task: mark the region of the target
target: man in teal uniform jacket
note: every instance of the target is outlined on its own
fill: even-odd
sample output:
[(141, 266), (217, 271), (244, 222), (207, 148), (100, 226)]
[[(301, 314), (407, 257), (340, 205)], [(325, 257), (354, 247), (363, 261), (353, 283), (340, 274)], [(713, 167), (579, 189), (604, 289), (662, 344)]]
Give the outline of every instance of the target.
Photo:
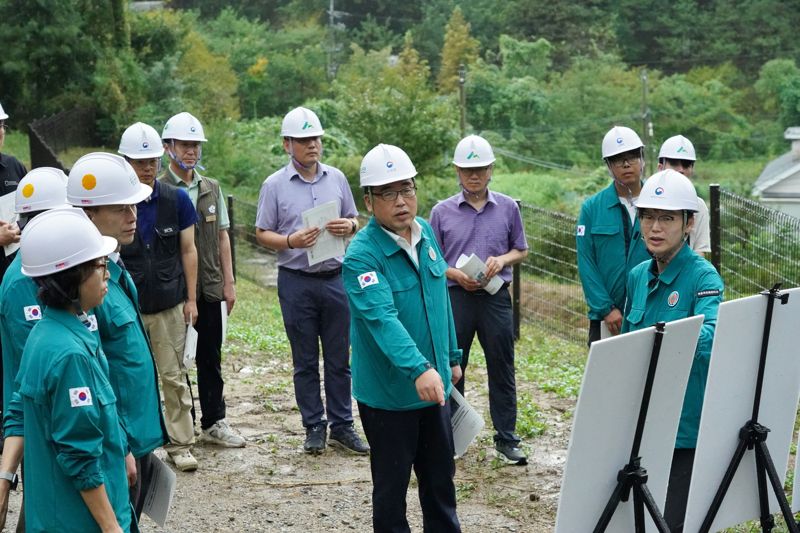
[(649, 252), (653, 258), (634, 267), (628, 277), (626, 311), (623, 332), (638, 330), (662, 321), (671, 321), (702, 314), (704, 317), (684, 398), (671, 470), (665, 509), (665, 519), (674, 533), (682, 530), (688, 492), (718, 309), (723, 293), (723, 282), (711, 264), (693, 251), (686, 241), (694, 223), (694, 214), (698, 208), (697, 194), (690, 181), (684, 176), (673, 170), (662, 170), (647, 180), (636, 203), (643, 234)]
[(624, 307), (626, 276), (632, 268), (649, 257), (640, 236), (640, 230), (633, 203), (639, 195), (644, 164), (643, 145), (637, 134), (629, 128), (619, 126), (611, 129), (605, 136), (602, 143), (602, 155), (613, 181), (608, 187), (586, 200), (581, 207), (576, 233), (578, 269), (587, 305), (590, 323), (589, 343), (600, 338), (602, 321), (611, 335), (618, 335), (622, 322), (622, 311)]
[[(131, 496), (139, 517), (150, 478), (152, 461), (158, 460), (150, 452), (168, 442), (162, 415), (155, 363), (139, 312), (137, 291), (130, 275), (119, 262), (118, 249), (111, 256), (108, 267), (109, 274), (108, 293), (103, 303), (94, 310), (102, 345), (111, 369), (110, 378), (118, 403), (117, 407), (127, 433), (131, 454), (136, 459), (137, 483), (133, 488)], [(150, 187), (141, 183), (131, 165), (120, 156), (106, 153), (90, 153), (79, 159), (71, 169), (67, 186), (67, 201), (77, 207), (83, 207), (88, 216), (103, 235), (115, 238), (122, 245), (132, 243), (136, 227), (136, 204), (153, 193)]]
[(373, 527), (376, 532), (409, 531), (406, 516), (406, 495), (412, 466), (417, 476), (424, 530), (446, 533), (461, 531), (456, 511), (452, 429), (447, 401), (453, 384), (461, 378), (460, 360), (445, 274), (448, 266), (429, 225), (417, 216), (415, 169), (407, 155), (397, 146), (378, 145), (365, 156), (361, 168), (360, 182), (365, 191), (365, 203), (374, 216), (348, 247), (343, 266), (343, 279), (351, 310), (352, 369), (353, 395), (357, 399), (363, 427), (371, 449), (370, 459), (373, 484)]

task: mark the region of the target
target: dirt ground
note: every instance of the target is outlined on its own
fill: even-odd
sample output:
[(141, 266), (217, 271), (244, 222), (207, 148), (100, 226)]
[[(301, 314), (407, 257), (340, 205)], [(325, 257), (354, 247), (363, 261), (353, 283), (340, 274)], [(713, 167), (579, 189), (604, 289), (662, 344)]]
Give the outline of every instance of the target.
[[(368, 458), (349, 455), (339, 450), (329, 448), (321, 456), (309, 456), (302, 452), (304, 433), (294, 399), (291, 378), (291, 359), (270, 360), (236, 346), (227, 346), (224, 364), (228, 420), (248, 441), (244, 449), (224, 449), (199, 442), (193, 450), (200, 466), (195, 473), (177, 473), (177, 487), (166, 528), (162, 529), (147, 517), (142, 517), (141, 530), (145, 532), (294, 532), (301, 533), (371, 531), (371, 482)], [(573, 410), (574, 402), (540, 392), (532, 384), (520, 383), (519, 388), (529, 393), (540, 408), (548, 427), (543, 435), (525, 442), (530, 464), (521, 467), (502, 464), (494, 456), (487, 398), (485, 369), (476, 367), (470, 371), (466, 397), (486, 419), (486, 427), (464, 457), (458, 460), (455, 480), (458, 493), (458, 512), (464, 532), (543, 532), (552, 531), (571, 421), (565, 414)], [(414, 474), (407, 498), (409, 519), (413, 531), (422, 531)], [(15, 524), (19, 505), (19, 494), (12, 494), (8, 524)], [(160, 448), (156, 454), (164, 460), (165, 454)], [(358, 421), (357, 430), (363, 434)]]

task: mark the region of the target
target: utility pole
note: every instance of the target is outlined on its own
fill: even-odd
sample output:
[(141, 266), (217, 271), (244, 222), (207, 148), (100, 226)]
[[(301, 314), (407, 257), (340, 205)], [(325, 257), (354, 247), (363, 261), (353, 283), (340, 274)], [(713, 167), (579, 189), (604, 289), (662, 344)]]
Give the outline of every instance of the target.
[(334, 19), (334, 0), (330, 0), (329, 5), (329, 36), (330, 42), (327, 53), (327, 69), (328, 79), (332, 80), (334, 76), (333, 56), (335, 48)]
[(458, 78), (459, 90), (460, 114), (460, 131), (462, 140), (466, 135), (465, 133), (466, 129), (466, 96), (465, 92), (466, 68), (463, 63), (459, 65), (458, 72), (459, 80)]
[[(655, 157), (655, 148), (653, 145), (653, 139), (654, 135), (651, 111), (648, 105), (648, 80), (646, 68), (642, 68), (640, 76), (642, 83), (642, 105), (641, 109), (642, 123), (642, 135), (645, 139), (644, 144), (646, 145), (645, 152), (649, 149), (652, 156)], [(649, 176), (656, 167), (654, 165), (654, 160), (645, 153), (645, 159), (646, 163), (644, 171), (645, 176)]]

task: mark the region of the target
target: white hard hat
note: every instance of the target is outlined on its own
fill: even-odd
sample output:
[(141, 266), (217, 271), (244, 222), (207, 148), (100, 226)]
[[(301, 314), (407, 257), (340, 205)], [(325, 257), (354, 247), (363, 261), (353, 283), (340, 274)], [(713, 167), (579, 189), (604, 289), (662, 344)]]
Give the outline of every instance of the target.
[(50, 167), (39, 167), (28, 172), (20, 181), (15, 193), (15, 213), (28, 213), (69, 207), (66, 197), (67, 176), (62, 170)]
[(9, 118), (9, 116), (4, 110), (2, 106), (2, 104), (0, 104), (0, 120), (4, 120)]
[(461, 140), (458, 144), (454, 152), (453, 163), (458, 167), (465, 168), (486, 167), (496, 160), (491, 146), (487, 140), (477, 135), (469, 135)]
[(131, 205), (136, 204), (149, 197), (152, 192), (151, 187), (140, 182), (132, 166), (123, 158), (117, 155), (103, 152), (96, 152), (85, 155), (79, 159), (71, 169), (67, 185), (67, 200), (72, 206), (83, 207), (109, 205)]
[(698, 198), (695, 188), (687, 177), (672, 169), (666, 169), (653, 174), (644, 184), (637, 199), (634, 203), (637, 208), (649, 208), (673, 211), (680, 210), (698, 211)]
[(324, 131), (322, 127), (319, 119), (313, 111), (303, 107), (297, 107), (286, 114), (282, 122), (281, 133), (281, 137), (299, 138), (318, 137), (324, 135)]
[(369, 151), (363, 158), (360, 169), (360, 187), (377, 186), (410, 179), (417, 175), (417, 171), (407, 154), (399, 147), (386, 144), (379, 144)]
[(630, 128), (622, 126), (616, 126), (607, 132), (602, 141), (602, 158), (605, 159), (615, 155), (644, 147), (640, 137)]
[(96, 227), (81, 209), (68, 208), (66, 209), (53, 209), (34, 218), (25, 226), (20, 240), (21, 270), (24, 275), (31, 277), (39, 277), (56, 273), (97, 258), (105, 256), (114, 251), (118, 245), (117, 240), (111, 237), (102, 236)]
[(161, 157), (164, 153), (163, 143), (156, 130), (151, 126), (141, 122), (137, 122), (129, 127), (123, 132), (119, 146), (118, 153), (133, 159), (149, 159)]
[(665, 158), (692, 161), (696, 161), (696, 153), (693, 145), (690, 140), (682, 135), (676, 135), (666, 140), (661, 146), (658, 157), (660, 159)]
[(181, 112), (171, 117), (166, 123), (162, 132), (161, 139), (166, 140), (173, 139), (177, 140), (207, 142), (202, 125), (199, 120), (188, 112)]

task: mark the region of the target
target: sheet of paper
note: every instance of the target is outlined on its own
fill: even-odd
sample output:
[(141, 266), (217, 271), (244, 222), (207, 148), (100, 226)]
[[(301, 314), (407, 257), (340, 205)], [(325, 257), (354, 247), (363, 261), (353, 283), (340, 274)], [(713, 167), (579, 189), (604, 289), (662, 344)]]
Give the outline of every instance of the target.
[(451, 391), (451, 408), (453, 411), (451, 419), (454, 443), (455, 453), (457, 457), (463, 456), (469, 446), (486, 424), (481, 416), (466, 400), (454, 386)]
[(148, 516), (161, 527), (165, 527), (166, 522), (176, 486), (176, 474), (159, 459), (154, 456), (153, 458), (152, 477), (150, 485), (146, 494), (142, 512)]
[(228, 318), (228, 313), (227, 302), (224, 300), (222, 300), (221, 305), (221, 313), (222, 335), (222, 344), (225, 344), (227, 336)]
[[(17, 222), (19, 216), (15, 212), (15, 192), (12, 192), (0, 197), (0, 220), (8, 222), (9, 224), (13, 224)], [(13, 254), (19, 247), (19, 242), (4, 246), (4, 251), (6, 256)]]
[(460, 269), (470, 277), (482, 283), (485, 283), (483, 289), (490, 294), (495, 294), (503, 286), (503, 281), (499, 276), (495, 276), (490, 280), (487, 283), (485, 273), (487, 267), (483, 261), (473, 253), (469, 256), (462, 254), (456, 262), (456, 268)]
[(198, 332), (190, 323), (187, 327), (183, 356), (183, 363), (187, 370), (193, 368), (195, 363), (198, 338)]
[(343, 256), (345, 251), (345, 242), (344, 237), (338, 237), (331, 234), (325, 229), (325, 225), (330, 221), (340, 217), (339, 212), (339, 204), (335, 201), (330, 201), (303, 212), (302, 215), (304, 227), (318, 227), (322, 230), (318, 236), (316, 244), (312, 247), (307, 249), (307, 254), (309, 265), (313, 265), (332, 258)]

